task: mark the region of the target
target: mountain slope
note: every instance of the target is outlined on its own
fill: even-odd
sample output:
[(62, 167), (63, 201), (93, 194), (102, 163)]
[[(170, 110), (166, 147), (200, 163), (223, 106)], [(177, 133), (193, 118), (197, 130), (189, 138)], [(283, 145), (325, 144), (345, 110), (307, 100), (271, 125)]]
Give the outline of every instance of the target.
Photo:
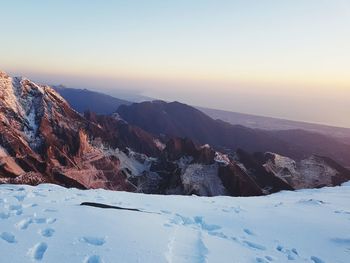
[[(132, 129), (124, 132), (124, 139), (119, 136), (117, 140), (108, 137), (103, 129), (96, 124), (89, 121), (72, 109), (69, 105), (58, 93), (48, 86), (40, 86), (24, 78), (12, 78), (1, 72), (0, 79), (0, 143), (2, 155), (2, 163), (0, 177), (3, 177), (3, 182), (24, 182), (34, 184), (44, 182), (53, 182), (81, 188), (95, 188), (99, 187), (111, 189), (131, 190), (135, 188), (128, 182), (123, 174), (118, 158), (106, 155), (99, 147), (104, 144), (108, 145), (113, 143), (115, 147), (123, 147), (130, 134), (132, 141), (143, 140), (143, 136), (133, 135)], [(153, 152), (157, 152), (157, 147), (154, 143), (147, 148), (153, 147)], [(138, 144), (147, 145), (147, 142)]]
[(131, 102), (113, 97), (102, 93), (92, 91), (85, 89), (79, 89), (67, 88), (63, 86), (53, 86), (53, 88), (70, 104), (72, 108), (81, 113), (83, 113), (86, 111), (90, 111), (94, 112), (98, 114), (111, 114), (115, 112), (120, 105), (127, 105), (131, 104)]
[(271, 151), (297, 159), (302, 159), (314, 154), (327, 156), (345, 165), (350, 166), (350, 145), (341, 143), (334, 139), (320, 134), (300, 130), (278, 131), (268, 131), (248, 128), (238, 125), (234, 125), (218, 120), (214, 120), (200, 111), (190, 106), (177, 102), (168, 103), (161, 101), (154, 101), (120, 106), (117, 111), (120, 116), (126, 121), (131, 124), (136, 125), (156, 135), (163, 134), (173, 136), (188, 137), (202, 144), (209, 144), (221, 150), (227, 149), (234, 151), (241, 148), (249, 152), (262, 152)]
[(337, 127), (319, 124), (288, 120), (276, 118), (241, 113), (221, 110), (205, 108), (201, 107), (196, 107), (200, 110), (206, 114), (214, 119), (220, 119), (234, 125), (242, 125), (246, 127), (257, 129), (270, 130), (295, 130), (297, 129), (325, 135), (330, 137), (337, 138), (339, 142), (350, 144), (350, 128)]

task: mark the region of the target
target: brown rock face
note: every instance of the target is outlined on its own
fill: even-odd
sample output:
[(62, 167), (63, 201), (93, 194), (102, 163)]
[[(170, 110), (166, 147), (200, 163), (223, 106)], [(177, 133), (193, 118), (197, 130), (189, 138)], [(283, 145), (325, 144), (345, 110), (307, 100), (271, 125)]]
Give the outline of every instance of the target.
[(170, 160), (177, 160), (184, 156), (190, 156), (193, 158), (193, 162), (197, 163), (206, 164), (214, 164), (215, 151), (211, 148), (206, 146), (200, 147), (196, 146), (193, 141), (187, 138), (171, 138), (167, 143), (163, 153)]
[(110, 116), (98, 115), (87, 111), (84, 115), (89, 122), (86, 130), (96, 138), (101, 138), (113, 148), (118, 148), (122, 150), (130, 148), (137, 152), (146, 154), (149, 156), (159, 156), (160, 150), (156, 145), (154, 137), (140, 128), (128, 124), (124, 121), (119, 119), (114, 116)]
[(264, 194), (262, 190), (251, 177), (238, 166), (234, 163), (230, 163), (229, 165), (225, 166), (219, 166), (219, 176), (230, 195), (235, 196), (258, 196)]

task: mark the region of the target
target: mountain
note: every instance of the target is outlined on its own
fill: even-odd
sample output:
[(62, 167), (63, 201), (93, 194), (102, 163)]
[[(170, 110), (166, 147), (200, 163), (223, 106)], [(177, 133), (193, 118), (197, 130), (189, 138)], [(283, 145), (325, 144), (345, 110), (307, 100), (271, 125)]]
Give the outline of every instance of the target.
[[(151, 193), (164, 193), (211, 195), (219, 195), (228, 194), (218, 175), (219, 164), (215, 162), (215, 153), (211, 150), (195, 146), (191, 141), (182, 141), (182, 139), (172, 139), (165, 145), (155, 137), (140, 128), (128, 124), (115, 115), (109, 116), (101, 116), (88, 112), (83, 116), (74, 110), (70, 106), (55, 90), (48, 86), (41, 86), (25, 78), (12, 78), (4, 73), (0, 73), (0, 182), (5, 183), (37, 184), (45, 182), (80, 188), (100, 188)], [(245, 194), (262, 194), (258, 190), (250, 191), (248, 185)], [(209, 177), (203, 177), (201, 173), (207, 173)]]
[(344, 144), (333, 138), (320, 134), (302, 130), (293, 130), (271, 131), (248, 128), (240, 125), (232, 125), (226, 122), (213, 119), (197, 109), (188, 105), (177, 102), (173, 102), (169, 103), (161, 101), (152, 101), (120, 106), (117, 111), (121, 118), (133, 125), (138, 126), (147, 131), (157, 136), (163, 135), (172, 136), (187, 137), (201, 144), (208, 144), (221, 151), (231, 152), (241, 148), (250, 153), (257, 152), (274, 152), (299, 160), (307, 158), (313, 154), (329, 157), (337, 161), (346, 166), (350, 166), (350, 145)]
[(131, 104), (131, 102), (113, 97), (105, 94), (85, 89), (78, 89), (68, 88), (61, 86), (53, 86), (53, 89), (57, 91), (71, 106), (75, 110), (82, 113), (86, 111), (90, 111), (94, 112), (98, 114), (111, 114), (115, 112), (120, 105), (127, 105)]
[[(53, 183), (65, 186), (84, 189), (97, 188), (157, 194), (172, 194), (210, 196), (224, 195), (239, 196), (252, 196), (268, 194), (284, 190), (318, 187), (322, 185), (337, 185), (349, 179), (348, 170), (331, 159), (316, 159), (309, 169), (300, 170), (291, 180), (287, 180), (274, 166), (268, 166), (253, 154), (240, 150), (227, 155), (205, 144), (178, 136), (157, 136), (140, 127), (127, 122), (117, 113), (110, 115), (99, 115), (88, 111), (83, 115), (72, 109), (66, 100), (61, 97), (55, 90), (48, 86), (39, 85), (25, 78), (19, 77), (12, 78), (1, 71), (0, 76), (0, 183), (27, 184)], [(313, 172), (321, 162), (325, 170), (320, 176), (329, 178), (325, 180), (317, 179), (317, 173), (312, 180), (305, 180), (305, 184), (301, 185), (296, 183), (299, 177), (307, 176), (309, 171)], [(267, 139), (257, 131), (239, 126), (239, 135), (243, 137), (246, 131), (255, 141)], [(178, 132), (182, 126), (169, 117), (157, 121), (169, 121), (170, 128)], [(214, 123), (218, 123), (230, 128), (229, 124), (212, 120), (201, 112), (195, 111), (197, 118), (202, 117), (205, 125), (207, 118)], [(181, 122), (183, 114), (191, 116), (192, 107), (188, 107), (177, 117)], [(272, 140), (260, 143), (265, 146)], [(212, 132), (218, 127), (209, 127)], [(194, 132), (200, 132), (201, 126)], [(185, 125), (192, 125), (188, 121)], [(158, 117), (153, 115), (145, 117)]]
[(219, 119), (227, 122), (234, 125), (242, 125), (246, 127), (257, 129), (270, 130), (304, 130), (315, 133), (323, 134), (323, 135), (336, 138), (340, 142), (350, 144), (350, 128), (345, 128), (304, 122), (288, 120), (276, 118), (241, 113), (207, 108), (201, 107), (196, 107), (200, 110), (206, 114), (214, 119)]
[[(254, 115), (200, 107), (196, 107), (197, 109), (214, 119), (219, 119), (234, 125), (239, 125), (255, 129), (270, 130), (303, 130), (324, 135), (328, 137), (336, 138), (339, 142), (349, 144), (350, 146), (350, 129), (346, 128), (336, 127), (318, 124), (281, 119)], [(154, 99), (137, 95), (131, 95), (125, 91), (115, 90), (111, 90), (105, 91), (112, 95), (112, 96), (99, 92), (92, 91), (85, 89), (79, 89), (67, 88), (61, 85), (52, 87), (59, 92), (62, 97), (66, 99), (73, 108), (78, 112), (83, 113), (86, 111), (91, 111), (100, 114), (113, 114), (120, 105), (129, 105), (133, 102), (153, 101)]]
[(157, 151), (156, 143), (144, 141), (149, 138), (135, 128), (125, 129), (122, 136), (113, 137), (95, 123), (89, 121), (72, 109), (66, 101), (54, 90), (47, 86), (40, 86), (25, 78), (12, 78), (1, 72), (0, 79), (0, 123), (1, 168), (0, 173), (3, 182), (36, 184), (43, 182), (50, 182), (82, 188), (95, 188), (99, 187), (113, 189), (132, 190), (133, 186), (125, 180), (119, 160), (113, 156), (106, 155), (99, 147), (105, 144), (123, 149), (130, 139), (136, 145), (141, 145), (146, 152), (153, 153)]

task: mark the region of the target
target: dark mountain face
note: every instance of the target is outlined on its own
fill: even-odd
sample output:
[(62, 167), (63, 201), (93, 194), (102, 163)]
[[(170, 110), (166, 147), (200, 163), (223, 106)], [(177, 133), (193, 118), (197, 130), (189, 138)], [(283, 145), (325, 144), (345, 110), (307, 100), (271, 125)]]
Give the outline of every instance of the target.
[(329, 137), (336, 138), (340, 142), (349, 144), (350, 140), (350, 128), (337, 127), (319, 124), (296, 121), (289, 120), (255, 115), (234, 112), (222, 110), (205, 108), (201, 107), (196, 107), (200, 110), (206, 114), (214, 119), (220, 119), (234, 125), (241, 125), (247, 127), (256, 129), (271, 130), (301, 130), (322, 134)]
[(53, 89), (57, 91), (71, 106), (72, 108), (81, 113), (83, 113), (86, 111), (90, 111), (94, 112), (98, 114), (104, 114), (108, 115), (114, 113), (120, 105), (127, 105), (131, 104), (131, 102), (124, 100), (119, 99), (105, 94), (84, 89), (78, 89), (68, 88), (61, 86), (53, 86)]
[(162, 134), (172, 136), (187, 137), (201, 144), (209, 144), (220, 150), (224, 150), (235, 151), (240, 148), (248, 152), (262, 152), (271, 151), (297, 159), (303, 159), (313, 154), (317, 154), (329, 157), (347, 166), (350, 166), (350, 149), (349, 145), (341, 143), (334, 139), (323, 135), (300, 130), (280, 131), (268, 131), (248, 128), (238, 125), (234, 125), (218, 120), (214, 120), (200, 111), (190, 106), (176, 102), (168, 103), (160, 101), (154, 101), (120, 106), (117, 111), (120, 116), (126, 121), (158, 136)]
[(112, 148), (118, 148), (121, 150), (125, 150), (126, 148), (130, 148), (139, 153), (142, 153), (151, 156), (156, 157), (160, 155), (160, 150), (155, 143), (155, 139), (152, 135), (145, 131), (135, 126), (129, 125), (124, 121), (117, 118), (115, 116), (97, 115), (91, 112), (85, 112), (84, 116), (88, 122), (86, 129), (91, 134), (95, 137), (102, 138)]

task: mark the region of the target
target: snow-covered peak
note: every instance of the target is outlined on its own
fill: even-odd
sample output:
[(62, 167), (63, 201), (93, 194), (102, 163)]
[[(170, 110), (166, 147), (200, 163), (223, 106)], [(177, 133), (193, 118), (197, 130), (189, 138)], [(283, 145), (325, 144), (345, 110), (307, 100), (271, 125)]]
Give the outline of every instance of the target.
[(1, 99), (0, 106), (6, 107), (10, 109), (14, 112), (23, 116), (27, 111), (30, 103), (34, 98), (38, 98), (53, 95), (57, 99), (62, 102), (66, 102), (55, 90), (48, 86), (39, 85), (25, 77), (11, 77), (4, 72), (0, 71), (0, 97)]
[[(47, 86), (39, 85), (25, 77), (11, 77), (1, 71), (0, 78), (0, 121), (9, 125), (16, 129), (18, 133), (22, 133), (30, 146), (34, 148), (40, 144), (40, 140), (38, 132), (42, 119), (45, 118), (49, 120), (53, 118), (63, 119), (60, 115), (66, 109), (68, 109), (66, 101), (53, 89)], [(64, 120), (59, 123), (64, 124)]]

